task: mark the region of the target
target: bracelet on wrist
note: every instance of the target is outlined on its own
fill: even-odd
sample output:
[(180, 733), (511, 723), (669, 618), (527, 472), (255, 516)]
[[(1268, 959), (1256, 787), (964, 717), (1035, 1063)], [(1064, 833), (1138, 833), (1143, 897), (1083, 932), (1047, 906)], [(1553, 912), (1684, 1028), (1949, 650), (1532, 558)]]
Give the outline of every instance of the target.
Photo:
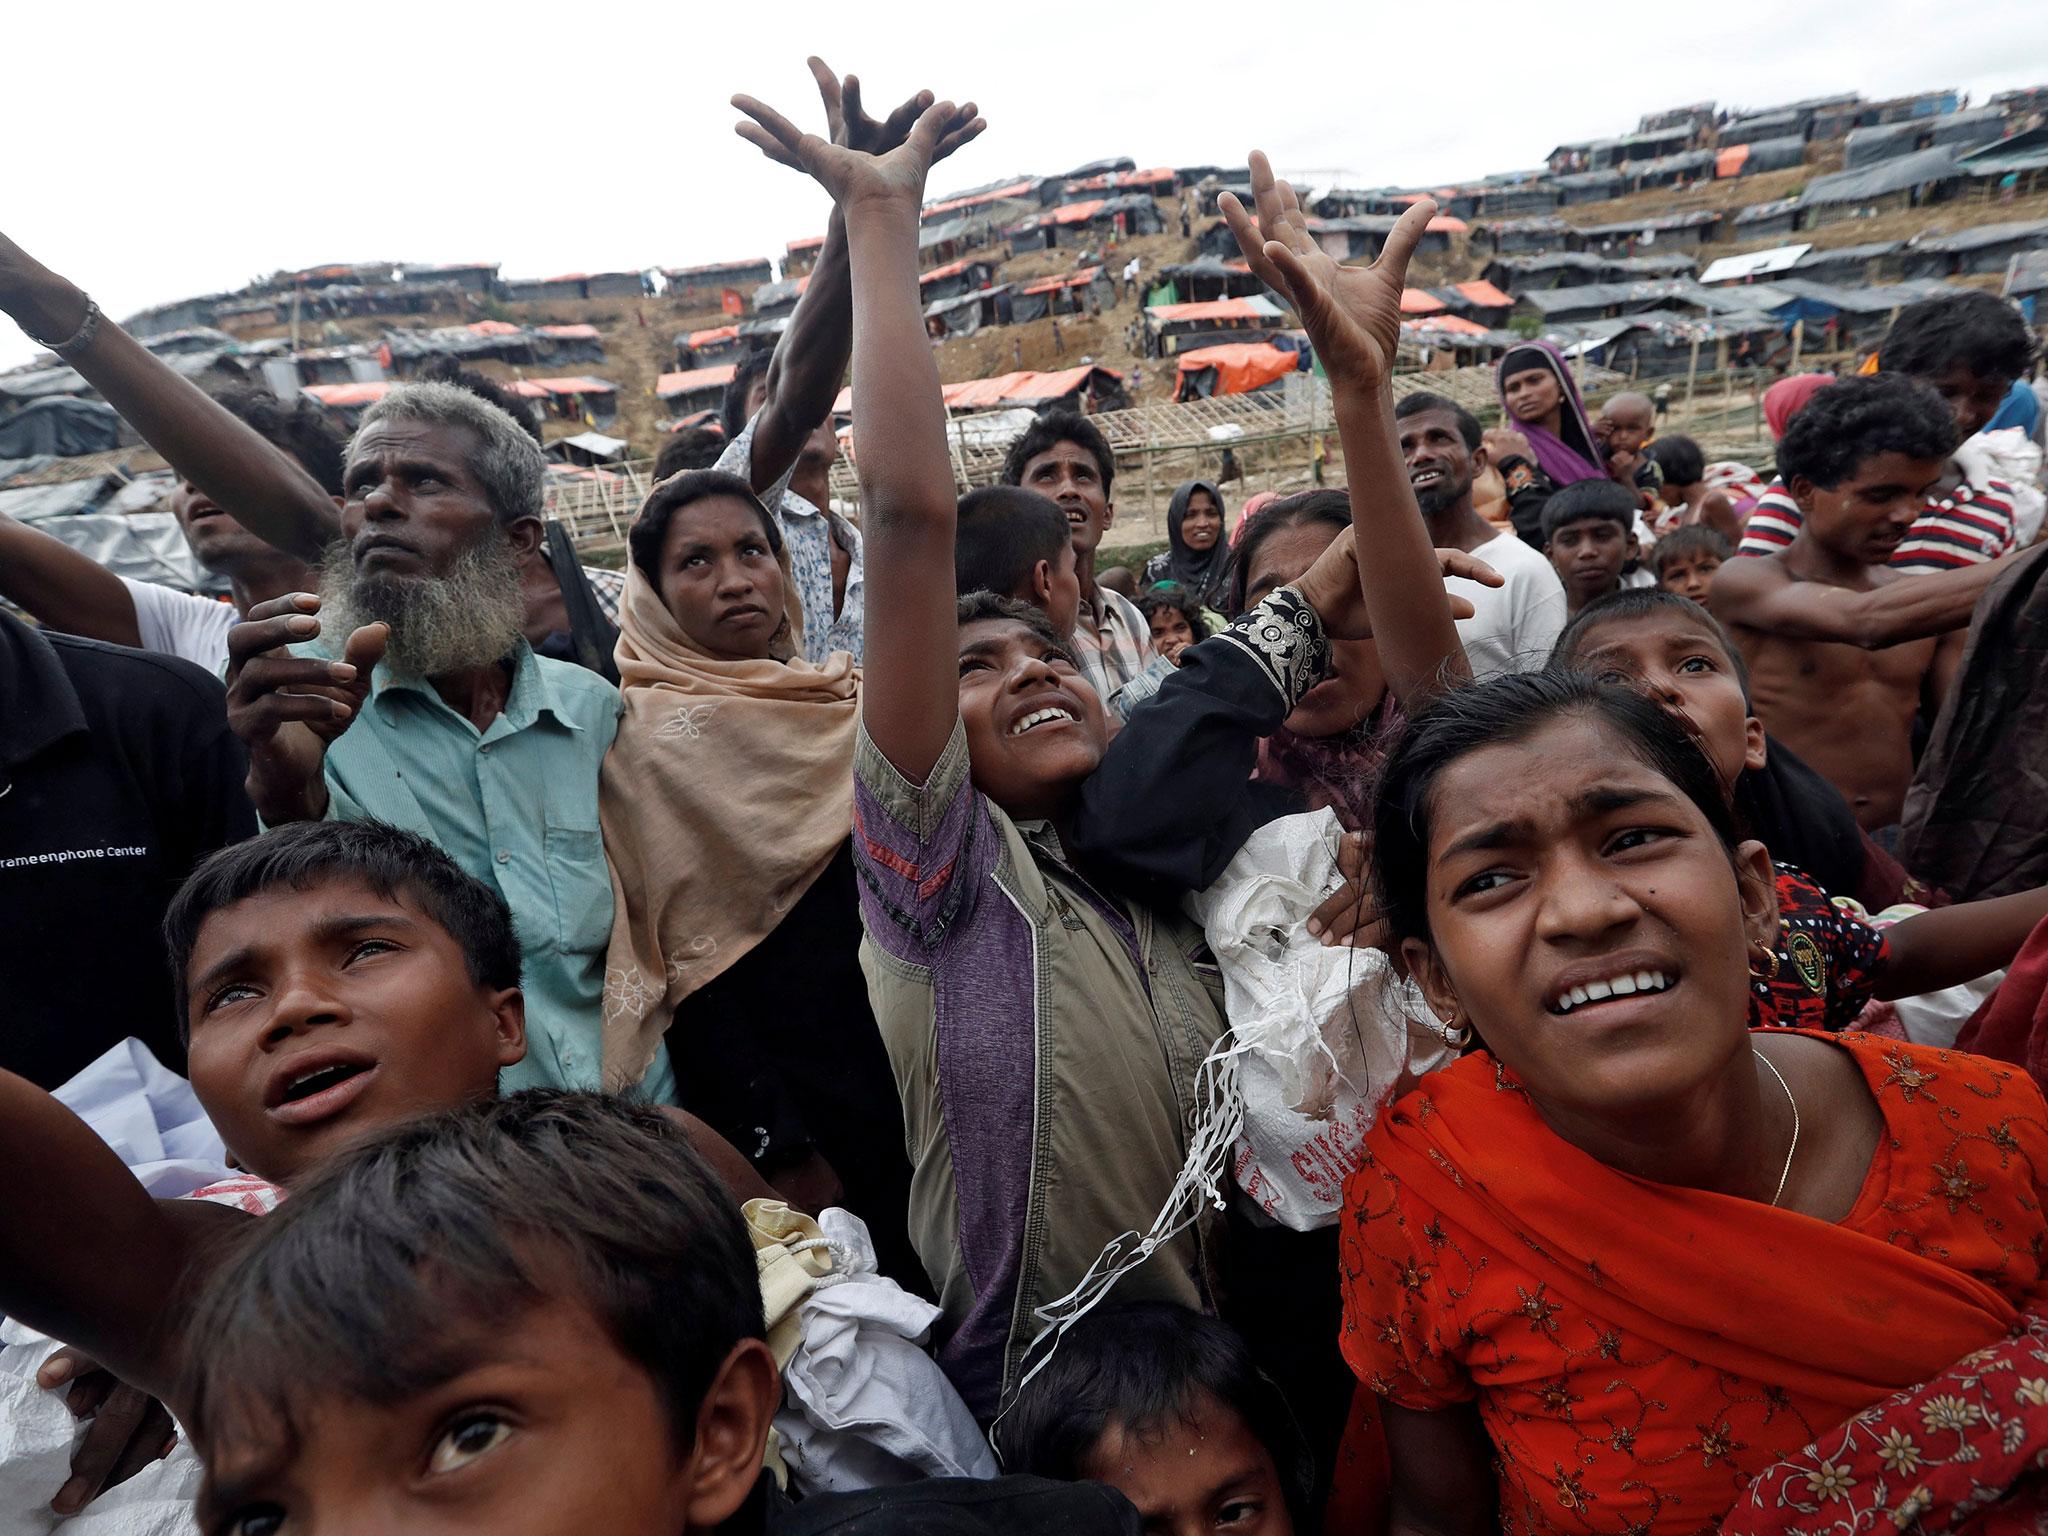
[(53, 342), (23, 328), (33, 342), (51, 352), (61, 359), (68, 360), (88, 346), (97, 334), (103, 314), (95, 301), (87, 294), (85, 313), (77, 329), (69, 337)]

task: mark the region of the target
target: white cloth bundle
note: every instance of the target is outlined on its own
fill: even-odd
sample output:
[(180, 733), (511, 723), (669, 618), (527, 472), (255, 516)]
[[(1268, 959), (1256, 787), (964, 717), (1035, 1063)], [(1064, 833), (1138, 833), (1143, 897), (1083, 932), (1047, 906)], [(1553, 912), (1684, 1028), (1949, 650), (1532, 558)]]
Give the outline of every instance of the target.
[(1324, 945), (1306, 931), (1306, 920), (1339, 883), (1336, 854), (1341, 828), (1332, 810), (1275, 820), (1254, 833), (1215, 884), (1187, 900), (1222, 968), (1244, 1118), (1232, 1167), (1238, 1185), (1270, 1218), (1299, 1231), (1329, 1225), (1340, 1209), (1343, 1181), (1357, 1165), (1362, 1141), (1380, 1107), (1451, 1057), (1418, 990), (1376, 949)]

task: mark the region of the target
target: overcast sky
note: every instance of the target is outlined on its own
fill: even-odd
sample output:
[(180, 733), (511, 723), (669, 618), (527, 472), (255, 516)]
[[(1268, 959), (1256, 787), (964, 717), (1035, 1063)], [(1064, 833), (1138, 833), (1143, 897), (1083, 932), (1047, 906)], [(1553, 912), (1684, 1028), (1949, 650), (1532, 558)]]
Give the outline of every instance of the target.
[[(2035, 0), (1737, 0), (1600, 8), (1521, 5), (1298, 0), (1281, 14), (1241, 4), (1056, 7), (859, 3), (527, 5), (368, 0), (329, 10), (214, 0), (181, 6), (76, 1), (9, 7), (0, 77), (17, 133), (0, 202), (0, 228), (122, 315), (153, 302), (237, 286), (262, 273), (326, 262), (496, 260), (508, 278), (779, 255), (787, 240), (823, 229), (824, 194), (734, 137), (729, 95), (748, 90), (814, 127), (822, 118), (803, 54), (861, 74), (872, 104), (921, 88), (977, 101), (991, 124), (984, 138), (934, 173), (934, 195), (1017, 172), (1050, 173), (1113, 154), (1150, 164), (1236, 163), (1255, 145), (1301, 181), (1374, 184), (1450, 180), (1538, 164), (1556, 142), (1630, 130), (1644, 111), (1704, 99), (1751, 107), (1852, 88), (1872, 97), (1949, 86), (1983, 97), (2048, 78), (2048, 7)], [(33, 349), (0, 317), (0, 366), (25, 360)]]

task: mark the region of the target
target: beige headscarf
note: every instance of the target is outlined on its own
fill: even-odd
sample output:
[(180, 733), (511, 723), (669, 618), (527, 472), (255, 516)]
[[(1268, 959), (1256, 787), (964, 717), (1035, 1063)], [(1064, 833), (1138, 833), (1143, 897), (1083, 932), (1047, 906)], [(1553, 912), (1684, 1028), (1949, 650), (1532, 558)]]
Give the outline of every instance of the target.
[(728, 969), (771, 932), (815, 880), (850, 833), (859, 672), (849, 654), (835, 651), (821, 668), (802, 660), (725, 661), (709, 656), (687, 638), (638, 566), (628, 566), (617, 651), (624, 708), (618, 735), (602, 769), (599, 812), (616, 904), (604, 985), (603, 1079), (614, 1091), (638, 1081), (651, 1063), (678, 1003)]

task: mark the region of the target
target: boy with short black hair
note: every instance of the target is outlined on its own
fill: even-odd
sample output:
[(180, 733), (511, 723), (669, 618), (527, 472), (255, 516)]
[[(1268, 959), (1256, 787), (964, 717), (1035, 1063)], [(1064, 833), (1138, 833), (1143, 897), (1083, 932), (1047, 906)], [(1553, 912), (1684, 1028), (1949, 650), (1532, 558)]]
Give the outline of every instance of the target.
[(982, 590), (1024, 602), (1045, 612), (1056, 634), (1073, 637), (1081, 598), (1069, 522), (1057, 503), (1042, 495), (1012, 485), (980, 488), (959, 499), (955, 551), (956, 590), (961, 596)]
[(1635, 532), (1636, 500), (1632, 492), (1610, 480), (1584, 480), (1559, 490), (1544, 507), (1542, 521), (1546, 552), (1565, 590), (1568, 613), (1575, 615), (1588, 604), (1621, 588), (1624, 568), (1639, 554)]
[(270, 1531), (436, 1531), (521, 1536), (603, 1531), (620, 1536), (792, 1536), (926, 1530), (1137, 1534), (1137, 1519), (1112, 1491), (1025, 1478), (945, 1479), (813, 1498), (791, 1508), (762, 1471), (763, 1450), (784, 1389), (767, 1340), (754, 1249), (738, 1213), (685, 1135), (658, 1110), (596, 1095), (533, 1091), (397, 1126), (333, 1162), (225, 1257), (193, 1308), (192, 1334), (213, 1346), (189, 1353), (176, 1390), (207, 1470), (196, 1508), (202, 1528), (248, 1536)]
[(1692, 524), (1673, 530), (1660, 538), (1652, 549), (1651, 564), (1660, 587), (1696, 602), (1705, 603), (1715, 572), (1733, 555), (1729, 541), (1713, 528), (1702, 524)]
[(1132, 1499), (1149, 1530), (1217, 1529), (1252, 1536), (1306, 1536), (1315, 1529), (1315, 1466), (1307, 1439), (1279, 1386), (1261, 1370), (1246, 1343), (1227, 1323), (1166, 1303), (1106, 1305), (1077, 1324), (1019, 1397), (995, 1435), (1006, 1469), (1066, 1480), (1088, 1479), (1105, 1483)]
[[(335, 1161), (223, 1260), (192, 1309), (176, 1397), (208, 1468), (196, 1511), (204, 1529), (411, 1529), (422, 1521), (498, 1531), (701, 1531), (717, 1528), (752, 1495), (782, 1384), (767, 1344), (753, 1249), (738, 1211), (683, 1134), (659, 1110), (588, 1095), (537, 1092), (477, 1103), (395, 1128)], [(416, 1442), (417, 1459), (382, 1454), (394, 1434)]]
[(1932, 388), (1897, 373), (1839, 381), (1819, 391), (1791, 422), (1777, 450), (1780, 472), (1803, 516), (1792, 544), (1774, 555), (1730, 562), (1716, 573), (1709, 605), (1733, 634), (1751, 669), (1757, 713), (1769, 729), (1843, 792), (1865, 830), (1878, 834), (1898, 823), (1913, 768), (1912, 738), (1915, 716), (1924, 708), (1931, 720), (1952, 678), (1974, 601), (2004, 570), (2002, 562), (1990, 561), (1928, 575), (1907, 575), (1890, 563), (1921, 517), (1925, 495), (1946, 471), (1957, 433), (1953, 414)]
[[(166, 914), (166, 937), (179, 983), (193, 1089), (236, 1165), (259, 1181), (289, 1188), (352, 1142), (401, 1121), (495, 1096), (499, 1073), (526, 1051), (519, 945), (505, 902), (424, 838), (379, 822), (298, 822), (221, 851), (197, 868)], [(82, 1348), (123, 1380), (163, 1397), (182, 1365), (190, 1287), (220, 1260), (219, 1242), (243, 1211), (149, 1197), (113, 1152), (65, 1107), (21, 1078), (0, 1072), (0, 1162), (17, 1174), (0, 1192), (0, 1311)], [(679, 1112), (662, 1111), (686, 1125), (742, 1197), (769, 1193), (732, 1150)]]
[(1097, 583), (1096, 558), (1103, 536), (1114, 521), (1115, 457), (1099, 429), (1075, 411), (1055, 410), (1037, 418), (1008, 450), (1001, 477), (1004, 484), (1032, 490), (1055, 501), (1068, 519), (1075, 554), (1079, 594), (1079, 619), (1074, 632), (1083, 674), (1118, 718), (1126, 714), (1119, 697), (1123, 689), (1143, 674), (1154, 659), (1147, 625), (1132, 600)]

